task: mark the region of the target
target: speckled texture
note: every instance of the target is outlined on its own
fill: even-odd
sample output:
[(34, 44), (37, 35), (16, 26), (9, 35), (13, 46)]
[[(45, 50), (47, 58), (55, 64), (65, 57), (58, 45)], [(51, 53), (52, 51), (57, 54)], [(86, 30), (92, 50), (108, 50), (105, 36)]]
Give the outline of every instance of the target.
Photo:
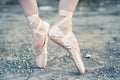
[[(108, 7), (110, 8), (102, 8), (106, 10), (104, 11), (95, 10), (94, 12), (87, 9), (90, 9), (85, 7), (82, 8), (84, 12), (77, 10), (74, 15), (73, 24), (73, 31), (78, 40), (83, 57), (86, 69), (86, 73), (83, 75), (79, 75), (77, 72), (76, 68), (73, 63), (68, 54), (64, 49), (59, 46), (55, 44), (50, 40), (49, 39), (48, 52), (48, 63), (45, 70), (43, 68), (42, 70), (36, 67), (33, 60), (33, 53), (31, 49), (31, 32), (27, 24), (26, 17), (25, 19), (24, 15), (21, 10), (20, 6), (19, 6), (13, 5), (15, 6), (0, 6), (0, 80), (119, 80), (120, 78), (120, 25), (120, 8)], [(55, 17), (56, 15), (57, 9), (51, 6), (44, 8), (46, 6), (42, 6), (44, 7), (38, 9), (40, 9), (41, 18), (42, 18), (46, 20), (52, 25), (56, 19)], [(89, 58), (85, 58), (86, 54), (90, 54), (92, 56)]]

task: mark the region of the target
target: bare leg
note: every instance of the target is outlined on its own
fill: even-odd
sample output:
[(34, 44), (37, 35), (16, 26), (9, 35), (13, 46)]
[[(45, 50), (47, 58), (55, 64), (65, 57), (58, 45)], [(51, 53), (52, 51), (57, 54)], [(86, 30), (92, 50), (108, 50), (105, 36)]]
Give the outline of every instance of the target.
[(26, 16), (31, 16), (32, 14), (36, 14), (37, 13), (38, 15), (38, 8), (36, 0), (19, 0), (20, 3), (22, 7), (23, 11)]
[(20, 3), (22, 7), (24, 13), (27, 18), (28, 21), (33, 33), (32, 42), (32, 46), (34, 54), (35, 63), (36, 63), (38, 67), (45, 67), (47, 60), (47, 38), (46, 36), (48, 31), (48, 27), (49, 25), (45, 22), (41, 20), (39, 16), (37, 3), (36, 0), (19, 0)]
[(59, 11), (59, 16), (57, 21), (50, 30), (49, 33), (50, 38), (55, 42), (63, 47), (68, 51), (76, 66), (79, 72), (83, 74), (85, 72), (84, 65), (82, 60), (82, 56), (79, 49), (78, 43), (75, 37), (73, 32), (72, 31), (72, 17), (75, 10), (76, 6), (78, 2), (78, 0), (60, 0)]
[(75, 11), (77, 4), (79, 0), (60, 0), (59, 5), (59, 10), (65, 10), (73, 12)]

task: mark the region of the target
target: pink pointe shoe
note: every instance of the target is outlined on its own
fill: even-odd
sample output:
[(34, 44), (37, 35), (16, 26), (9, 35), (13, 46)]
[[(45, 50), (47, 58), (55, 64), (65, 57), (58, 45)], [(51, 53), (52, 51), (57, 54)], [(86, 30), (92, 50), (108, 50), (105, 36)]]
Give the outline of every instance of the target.
[(33, 33), (32, 40), (32, 48), (34, 55), (34, 60), (36, 64), (39, 68), (45, 68), (45, 67), (47, 63), (47, 50), (48, 36), (49, 27), (50, 27), (48, 23), (42, 20), (41, 21), (38, 15), (39, 14), (34, 14), (32, 15), (27, 17), (29, 23)]
[(86, 73), (85, 72), (85, 70), (84, 65), (82, 59), (82, 54), (81, 56), (79, 48), (78, 43), (72, 31), (72, 18), (71, 20), (73, 13), (67, 11), (61, 10), (60, 13), (60, 17), (57, 22), (53, 25), (49, 32), (49, 35), (50, 39), (61, 46), (69, 52), (70, 56), (75, 64), (77, 68), (78, 71), (82, 74)]

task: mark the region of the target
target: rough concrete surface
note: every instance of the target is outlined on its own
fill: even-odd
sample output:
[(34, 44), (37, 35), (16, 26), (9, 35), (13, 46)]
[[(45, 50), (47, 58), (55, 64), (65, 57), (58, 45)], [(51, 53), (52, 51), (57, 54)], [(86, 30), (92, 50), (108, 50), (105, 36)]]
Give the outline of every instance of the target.
[[(56, 44), (49, 40), (48, 47), (48, 63), (46, 67), (46, 69), (40, 69), (35, 66), (33, 59), (33, 53), (31, 49), (31, 32), (30, 28), (29, 28), (25, 17), (21, 10), (20, 6), (16, 5), (12, 6), (0, 6), (0, 80), (120, 80), (120, 9), (120, 5), (116, 5), (116, 7), (112, 6), (108, 8), (100, 8), (95, 11), (90, 10), (86, 7), (82, 7), (80, 12), (78, 8), (73, 17), (73, 31), (75, 35), (78, 40), (81, 52), (83, 56), (83, 60), (85, 64), (86, 69), (86, 73), (83, 75), (78, 74), (77, 70), (67, 52), (62, 48)], [(52, 25), (56, 19), (57, 12), (57, 8), (56, 8), (52, 6), (41, 6), (39, 9), (41, 18), (46, 20), (47, 21)], [(88, 53), (90, 56), (89, 58), (85, 58)]]

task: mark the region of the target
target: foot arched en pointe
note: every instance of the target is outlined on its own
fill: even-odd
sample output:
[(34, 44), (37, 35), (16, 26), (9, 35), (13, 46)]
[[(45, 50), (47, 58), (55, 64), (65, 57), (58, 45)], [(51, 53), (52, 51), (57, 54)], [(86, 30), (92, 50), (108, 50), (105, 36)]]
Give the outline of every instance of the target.
[(47, 45), (48, 37), (49, 25), (46, 21), (40, 20), (39, 16), (37, 15), (39, 14), (34, 14), (32, 15), (27, 17), (28, 21), (30, 25), (30, 27), (33, 33), (32, 38), (32, 48), (34, 55), (34, 60), (37, 66), (41, 68), (44, 68), (46, 66), (47, 62)]
[(61, 10), (60, 12), (60, 16), (58, 20), (52, 27), (49, 32), (49, 35), (50, 39), (56, 43), (64, 48), (69, 52), (70, 56), (75, 64), (77, 68), (78, 71), (82, 74), (84, 74), (85, 70), (84, 65), (82, 59), (82, 54), (81, 56), (79, 48), (78, 43), (72, 31), (72, 13), (67, 11)]

